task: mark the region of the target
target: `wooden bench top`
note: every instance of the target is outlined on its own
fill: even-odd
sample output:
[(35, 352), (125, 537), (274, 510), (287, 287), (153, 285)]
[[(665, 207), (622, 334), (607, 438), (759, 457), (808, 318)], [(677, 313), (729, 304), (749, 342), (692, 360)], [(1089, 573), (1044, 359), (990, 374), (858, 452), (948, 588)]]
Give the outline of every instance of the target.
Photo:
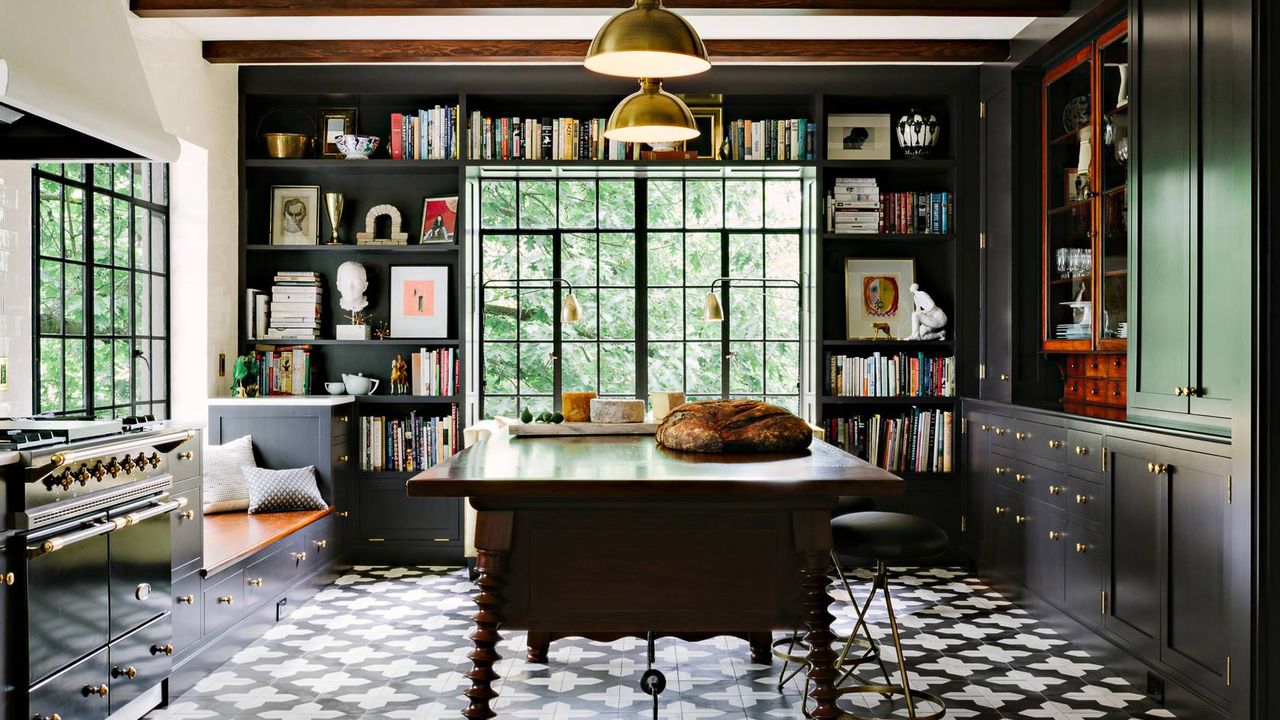
[(205, 515), (203, 521), (203, 538), (204, 576), (213, 575), (332, 513), (333, 507), (322, 510), (275, 513), (251, 514), (240, 512)]

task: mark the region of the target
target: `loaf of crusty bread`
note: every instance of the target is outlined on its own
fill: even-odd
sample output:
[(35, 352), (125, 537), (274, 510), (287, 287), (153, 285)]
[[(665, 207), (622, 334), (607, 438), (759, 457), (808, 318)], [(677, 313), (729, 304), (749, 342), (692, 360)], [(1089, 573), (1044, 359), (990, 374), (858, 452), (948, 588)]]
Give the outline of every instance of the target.
[(715, 400), (687, 403), (676, 408), (664, 419), (656, 432), (657, 442), (665, 447), (676, 450), (708, 453), (731, 452), (792, 452), (807, 448), (813, 436), (808, 423), (781, 407), (753, 400)]

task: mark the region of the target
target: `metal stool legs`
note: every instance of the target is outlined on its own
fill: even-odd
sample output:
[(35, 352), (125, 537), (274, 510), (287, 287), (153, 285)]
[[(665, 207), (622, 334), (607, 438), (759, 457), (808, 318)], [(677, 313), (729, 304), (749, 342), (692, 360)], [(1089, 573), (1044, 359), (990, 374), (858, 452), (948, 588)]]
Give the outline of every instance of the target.
[[(876, 575), (868, 600), (868, 604), (878, 588), (883, 593), (896, 655), (897, 653), (901, 685), (891, 685), (886, 671), (886, 685), (863, 684), (844, 687), (838, 691), (842, 694), (877, 694), (888, 697), (901, 694), (905, 702), (907, 711), (906, 717), (912, 720), (938, 720), (946, 716), (946, 706), (941, 698), (931, 693), (911, 690), (908, 670), (888, 584), (888, 571), (885, 561), (878, 561)], [(859, 714), (845, 710), (848, 716), (854, 720), (882, 720), (886, 715)], [(922, 702), (935, 705), (940, 709), (926, 714), (919, 714), (916, 707)]]

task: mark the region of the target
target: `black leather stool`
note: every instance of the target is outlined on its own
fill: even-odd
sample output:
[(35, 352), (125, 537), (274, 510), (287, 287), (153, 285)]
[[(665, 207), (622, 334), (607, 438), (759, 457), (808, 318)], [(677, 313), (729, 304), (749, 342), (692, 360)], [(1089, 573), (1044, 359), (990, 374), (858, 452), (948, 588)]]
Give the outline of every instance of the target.
[[(865, 622), (865, 614), (877, 590), (883, 593), (895, 650), (898, 658), (901, 684), (895, 686), (887, 671), (885, 684), (871, 684), (861, 680), (859, 684), (839, 688), (842, 694), (879, 694), (885, 696), (903, 695), (909, 717), (913, 720), (936, 720), (946, 715), (945, 702), (934, 694), (911, 690), (906, 662), (889, 588), (888, 562), (917, 561), (937, 556), (945, 552), (949, 545), (948, 534), (934, 523), (913, 515), (874, 511), (854, 513), (836, 518), (832, 521), (833, 545), (835, 555), (872, 559), (876, 562), (876, 573), (869, 596), (849, 637), (854, 639)], [(936, 705), (939, 709), (928, 714), (918, 714), (917, 705), (921, 700)], [(845, 712), (855, 720), (879, 720), (879, 716), (850, 713)]]

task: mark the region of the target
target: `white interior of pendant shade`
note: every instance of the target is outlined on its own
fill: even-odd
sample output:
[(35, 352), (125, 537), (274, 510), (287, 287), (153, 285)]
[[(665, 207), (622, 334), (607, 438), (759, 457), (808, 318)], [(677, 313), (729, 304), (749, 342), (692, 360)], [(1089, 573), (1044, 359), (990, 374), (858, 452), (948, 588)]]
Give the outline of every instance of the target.
[(595, 55), (586, 59), (583, 64), (591, 71), (614, 76), (639, 78), (644, 77), (657, 77), (666, 78), (687, 76), (707, 71), (712, 66), (707, 60), (689, 55), (674, 53), (650, 51), (622, 51)]
[(690, 140), (699, 136), (700, 132), (695, 129), (682, 127), (659, 125), (639, 125), (620, 128), (606, 129), (605, 136), (611, 140), (638, 143), (652, 143), (675, 142)]

